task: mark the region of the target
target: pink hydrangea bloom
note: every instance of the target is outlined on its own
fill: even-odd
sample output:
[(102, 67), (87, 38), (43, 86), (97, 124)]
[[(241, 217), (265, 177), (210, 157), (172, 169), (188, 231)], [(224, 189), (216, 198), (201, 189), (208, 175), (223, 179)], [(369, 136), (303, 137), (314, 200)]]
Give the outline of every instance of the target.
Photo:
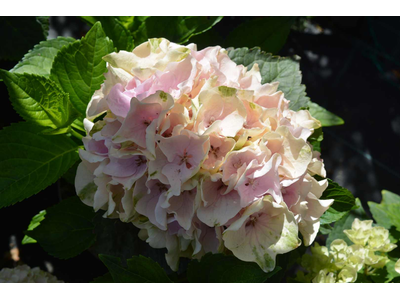
[[(177, 270), (180, 257), (199, 258), (207, 252), (217, 253), (229, 250), (241, 260), (256, 262), (266, 273), (274, 268), (276, 255), (291, 251), (300, 245), (298, 231), (302, 234), (304, 244), (311, 245), (319, 229), (319, 219), (334, 200), (319, 200), (327, 185), (327, 180), (316, 181), (312, 176), (317, 175), (325, 177), (325, 169), (319, 153), (313, 150), (307, 139), (321, 124), (306, 111), (293, 112), (289, 108), (289, 101), (279, 89), (279, 82), (261, 83), (261, 76), (257, 63), (250, 70), (232, 61), (225, 50), (218, 46), (197, 51), (196, 45), (181, 46), (164, 39), (151, 39), (130, 52), (122, 51), (104, 56), (108, 68), (102, 88), (95, 92), (88, 106), (84, 124), (88, 135), (83, 139), (85, 150), (80, 150), (81, 163), (78, 168), (76, 179), (76, 191), (83, 202), (96, 210), (105, 210), (104, 217), (117, 218), (124, 222), (131, 222), (141, 230), (139, 236), (154, 248), (167, 248), (166, 260), (173, 270)], [(92, 123), (101, 115), (103, 120)]]

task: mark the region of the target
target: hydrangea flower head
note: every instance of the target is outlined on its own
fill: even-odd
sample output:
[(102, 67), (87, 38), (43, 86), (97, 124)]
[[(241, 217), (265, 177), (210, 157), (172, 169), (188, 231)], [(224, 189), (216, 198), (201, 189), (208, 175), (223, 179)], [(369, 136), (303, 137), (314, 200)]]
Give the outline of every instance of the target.
[(31, 269), (28, 265), (22, 265), (16, 267), (12, 269), (8, 268), (4, 268), (0, 270), (0, 283), (63, 283), (63, 281), (58, 280), (56, 277), (47, 272), (41, 270), (37, 267)]
[[(344, 232), (354, 244), (348, 245), (345, 240), (339, 239), (333, 240), (330, 245), (330, 249), (319, 246), (317, 242), (311, 249), (312, 255), (306, 254), (302, 256), (301, 265), (308, 271), (308, 275), (301, 271), (297, 273), (296, 281), (301, 282), (326, 283), (347, 283), (356, 282), (358, 272), (364, 269), (364, 275), (373, 274), (376, 269), (384, 268), (389, 261), (389, 259), (385, 253), (393, 250), (397, 245), (390, 243), (388, 230), (379, 226), (373, 226), (373, 220), (369, 220), (361, 221), (357, 218), (353, 221), (351, 230), (344, 230)], [(395, 271), (399, 266), (399, 260), (395, 265)]]
[(230, 252), (241, 260), (255, 262), (267, 273), (274, 268), (276, 255), (289, 252), (300, 245), (299, 230), (306, 245), (311, 245), (319, 229), (319, 219), (334, 200), (319, 200), (328, 184), (326, 180), (317, 181), (312, 176), (316, 174), (325, 177), (324, 164), (307, 139), (321, 124), (306, 111), (295, 112), (289, 109), (289, 102), (278, 88), (279, 82), (262, 83), (258, 65), (254, 64), (250, 70), (232, 61), (225, 50), (218, 46), (198, 51), (196, 45), (177, 45), (165, 39), (151, 39), (130, 52), (122, 51), (104, 56), (108, 68), (102, 88), (95, 92), (87, 108), (87, 114), (84, 124), (88, 134), (83, 140), (86, 149), (80, 151), (81, 162), (76, 177), (76, 191), (84, 203), (104, 212), (104, 218), (120, 218), (124, 222), (131, 222), (141, 230), (139, 236), (154, 248), (167, 248), (166, 260), (173, 270), (177, 270), (179, 257), (199, 258), (207, 252)]

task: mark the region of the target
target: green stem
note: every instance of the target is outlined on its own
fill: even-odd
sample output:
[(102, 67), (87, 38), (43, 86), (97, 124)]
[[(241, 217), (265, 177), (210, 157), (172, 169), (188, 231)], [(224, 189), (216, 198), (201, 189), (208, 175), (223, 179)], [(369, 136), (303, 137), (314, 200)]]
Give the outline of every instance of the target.
[(72, 122), (70, 126), (73, 128), (78, 130), (79, 131), (84, 131), (84, 129), (77, 125), (73, 123)]
[(71, 129), (71, 134), (80, 140), (82, 140), (83, 136), (77, 132), (72, 128)]

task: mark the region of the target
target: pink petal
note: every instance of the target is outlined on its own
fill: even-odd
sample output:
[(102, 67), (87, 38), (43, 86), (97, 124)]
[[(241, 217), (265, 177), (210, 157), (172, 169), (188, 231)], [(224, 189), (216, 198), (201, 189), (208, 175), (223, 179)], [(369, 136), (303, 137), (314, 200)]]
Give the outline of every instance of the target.
[(197, 216), (201, 221), (209, 226), (214, 227), (221, 226), (225, 224), (241, 210), (240, 197), (238, 193), (234, 190), (226, 194), (227, 186), (223, 183), (221, 179), (214, 181), (207, 179), (202, 182), (201, 188), (202, 202), (197, 211)]
[(116, 115), (124, 118), (127, 116), (130, 106), (130, 102), (132, 97), (128, 94), (124, 93), (125, 89), (122, 85), (118, 83), (118, 84), (114, 85), (111, 90), (108, 96), (107, 97), (107, 102), (110, 109), (112, 113)]
[(171, 197), (169, 200), (170, 205), (168, 208), (168, 212), (174, 214), (179, 224), (187, 231), (191, 226), (192, 219), (194, 215), (195, 209), (195, 200), (197, 192), (196, 188), (189, 191), (184, 191), (178, 196)]

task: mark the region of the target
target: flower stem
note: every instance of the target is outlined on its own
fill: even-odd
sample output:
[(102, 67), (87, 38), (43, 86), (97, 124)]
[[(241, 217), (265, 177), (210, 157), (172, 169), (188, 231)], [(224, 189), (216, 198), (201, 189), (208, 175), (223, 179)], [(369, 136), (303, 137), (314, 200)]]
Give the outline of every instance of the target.
[(83, 136), (77, 132), (72, 128), (71, 129), (71, 134), (80, 140), (82, 140)]

